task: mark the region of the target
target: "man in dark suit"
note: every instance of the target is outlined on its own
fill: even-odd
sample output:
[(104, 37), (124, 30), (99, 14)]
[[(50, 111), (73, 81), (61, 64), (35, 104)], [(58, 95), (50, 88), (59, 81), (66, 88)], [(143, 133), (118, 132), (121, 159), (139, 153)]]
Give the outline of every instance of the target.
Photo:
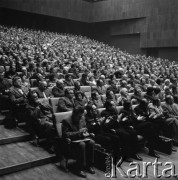
[(52, 95), (53, 93), (54, 97), (64, 97), (64, 84), (62, 80), (58, 80), (56, 83), (56, 87), (55, 85), (52, 90)]
[(35, 137), (36, 135), (40, 137), (44, 137), (46, 138), (48, 142), (48, 146), (47, 149), (50, 153), (53, 152), (53, 148), (54, 138), (56, 135), (56, 131), (53, 125), (52, 116), (52, 107), (47, 103), (43, 102), (39, 102), (37, 94), (35, 91), (33, 91), (29, 93), (28, 98), (29, 103), (28, 104), (26, 108), (27, 108), (27, 125), (28, 129), (31, 134), (31, 135)]
[(65, 96), (59, 99), (58, 106), (58, 108), (59, 112), (63, 112), (72, 111), (75, 105), (74, 102), (74, 93), (72, 89), (65, 89)]
[(4, 78), (4, 69), (2, 68), (0, 68), (0, 110), (5, 109), (9, 109), (9, 104), (10, 106), (9, 102), (9, 98), (8, 94), (9, 90), (12, 85), (12, 84), (8, 79)]
[(21, 85), (22, 83), (21, 78), (17, 76), (13, 78), (13, 86), (10, 88), (9, 95), (10, 100), (11, 104), (11, 110), (13, 113), (14, 117), (15, 117), (20, 121), (24, 121), (25, 117), (26, 108), (27, 100), (27, 95), (23, 89)]
[(86, 175), (84, 171), (83, 172), (84, 168), (93, 175), (95, 172), (92, 166), (94, 161), (94, 144), (95, 144), (93, 140), (88, 138), (86, 141), (86, 138), (90, 136), (90, 135), (87, 130), (86, 125), (84, 114), (84, 108), (79, 106), (79, 107), (74, 108), (72, 115), (73, 116), (69, 119), (65, 120), (62, 121), (62, 130), (63, 138), (69, 138), (71, 141), (70, 146), (71, 152), (72, 150), (74, 151), (77, 162), (77, 174), (82, 177), (86, 178)]
[(74, 86), (74, 82), (70, 74), (66, 74), (64, 83), (66, 87), (67, 86)]
[(43, 80), (44, 81), (39, 82), (39, 86), (36, 91), (36, 92), (38, 96), (38, 98), (47, 98), (51, 96), (52, 95), (50, 91), (47, 87), (47, 82)]

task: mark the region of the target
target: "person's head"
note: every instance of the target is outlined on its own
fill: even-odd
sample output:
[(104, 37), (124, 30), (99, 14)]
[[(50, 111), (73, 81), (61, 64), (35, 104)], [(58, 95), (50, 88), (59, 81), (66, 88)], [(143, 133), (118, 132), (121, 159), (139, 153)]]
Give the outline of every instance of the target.
[(74, 84), (74, 88), (80, 90), (80, 82), (79, 81), (75, 81)]
[(121, 86), (123, 87), (127, 87), (127, 81), (123, 80), (121, 82)]
[(30, 91), (28, 95), (28, 99), (30, 105), (31, 104), (37, 105), (38, 103), (38, 96), (35, 90), (34, 91)]
[(147, 93), (146, 91), (147, 95), (152, 96), (153, 96), (154, 90), (154, 88), (152, 87), (148, 87), (147, 89)]
[(105, 75), (101, 75), (100, 78), (101, 80), (105, 81)]
[(168, 95), (171, 93), (171, 89), (167, 86), (165, 86), (164, 88), (164, 92), (167, 96)]
[(105, 106), (106, 110), (111, 111), (114, 109), (115, 109), (115, 103), (113, 101), (107, 100), (104, 105), (104, 108)]
[(114, 95), (113, 91), (109, 89), (106, 91), (106, 98), (111, 99), (113, 99)]
[(13, 86), (19, 88), (21, 88), (22, 82), (21, 78), (19, 76), (15, 76), (13, 79)]
[(0, 80), (3, 80), (4, 76), (4, 68), (2, 67), (0, 67)]
[(83, 98), (82, 92), (81, 91), (77, 91), (75, 94), (75, 98), (78, 100), (82, 100)]
[(97, 81), (97, 86), (102, 86), (103, 84), (103, 80), (99, 79)]
[(51, 73), (49, 77), (49, 81), (51, 82), (55, 82), (57, 79), (55, 73)]
[(177, 105), (178, 103), (178, 95), (175, 95), (174, 97), (174, 101)]
[(165, 80), (165, 85), (168, 86), (170, 85), (170, 80), (168, 79)]
[(131, 102), (126, 100), (125, 102), (124, 100), (123, 107), (125, 110), (131, 110), (132, 109), (132, 105)]
[(84, 107), (80, 106), (78, 106), (74, 108), (72, 114), (72, 119), (73, 123), (78, 124), (79, 124), (79, 123), (81, 119), (84, 114), (85, 110)]
[(65, 76), (65, 80), (71, 81), (70, 80), (72, 79), (70, 74), (66, 74)]
[(40, 81), (39, 84), (39, 88), (42, 92), (46, 90), (47, 88), (47, 82), (43, 80), (44, 81)]
[(158, 87), (155, 87), (154, 90), (155, 95), (158, 95), (161, 91), (162, 90)]
[(26, 74), (22, 73), (20, 76), (23, 83), (27, 78)]
[(27, 73), (27, 68), (26, 67), (22, 67), (22, 71), (23, 73)]
[(64, 84), (62, 80), (57, 80), (56, 85), (58, 88), (63, 88), (64, 86)]
[(165, 99), (166, 103), (170, 105), (172, 105), (174, 102), (173, 96), (169, 95), (167, 95)]
[(153, 98), (153, 102), (152, 100), (153, 105), (158, 106), (160, 106), (160, 102), (159, 98)]
[(123, 96), (127, 97), (128, 96), (128, 92), (127, 88), (123, 88), (120, 90), (120, 94)]
[(93, 104), (88, 104), (86, 107), (87, 115), (91, 117), (95, 117), (97, 114), (97, 107)]
[(146, 82), (145, 78), (141, 78), (141, 84), (144, 85), (146, 84)]
[(148, 107), (148, 103), (147, 99), (143, 98), (144, 99), (141, 99), (139, 104), (142, 109), (146, 109)]
[(115, 80), (116, 79), (115, 74), (111, 74), (109, 77), (110, 80)]
[(159, 77), (156, 81), (157, 84), (160, 85), (162, 84), (162, 81)]
[(141, 96), (142, 95), (142, 91), (140, 87), (138, 86), (137, 85), (134, 89), (134, 94), (138, 96)]
[(153, 86), (155, 85), (155, 81), (152, 79), (150, 79), (150, 85)]
[(99, 98), (99, 94), (96, 90), (95, 92), (92, 92), (91, 95), (92, 100), (98, 100)]
[(74, 93), (73, 89), (65, 89), (64, 93), (66, 94), (64, 95), (70, 99), (73, 99), (74, 95)]
[(83, 73), (82, 76), (82, 80), (86, 81), (88, 77), (87, 74)]

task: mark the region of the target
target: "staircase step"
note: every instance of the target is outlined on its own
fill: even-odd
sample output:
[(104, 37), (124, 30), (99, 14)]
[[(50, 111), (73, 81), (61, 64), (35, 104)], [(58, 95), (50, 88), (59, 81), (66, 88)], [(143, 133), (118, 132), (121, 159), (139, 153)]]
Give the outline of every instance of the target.
[[(58, 165), (50, 163), (42, 166), (40, 166), (25, 170), (10, 174), (2, 176), (1, 177), (2, 179), (9, 180), (60, 180), (58, 179), (63, 180), (83, 180), (83, 178), (81, 178), (77, 175), (70, 169), (71, 170), (67, 173), (60, 169)], [(95, 170), (96, 174), (93, 175), (87, 172), (87, 180), (111, 180), (111, 178), (106, 178), (104, 173), (95, 168)], [(122, 178), (118, 177), (118, 178), (123, 180)]]
[(50, 154), (41, 147), (38, 147), (34, 146), (29, 142), (17, 142), (19, 143), (14, 143), (2, 145), (0, 147), (0, 176), (7, 174), (13, 173), (19, 171), (43, 165), (50, 163), (55, 162), (56, 158), (56, 156)]
[(31, 138), (30, 134), (26, 132), (19, 128), (9, 129), (4, 128), (4, 126), (0, 126), (0, 145), (12, 143), (17, 142), (27, 141), (31, 140)]

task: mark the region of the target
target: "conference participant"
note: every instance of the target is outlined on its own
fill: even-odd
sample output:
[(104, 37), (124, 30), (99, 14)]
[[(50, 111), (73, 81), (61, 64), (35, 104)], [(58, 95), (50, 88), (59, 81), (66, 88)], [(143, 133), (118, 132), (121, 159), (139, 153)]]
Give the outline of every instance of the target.
[(103, 102), (102, 101), (101, 97), (98, 93), (97, 90), (96, 92), (92, 92), (91, 95), (91, 100), (92, 104), (93, 104), (98, 108), (103, 108), (104, 106)]
[(12, 85), (12, 83), (6, 78), (4, 78), (4, 68), (0, 68), (0, 110), (7, 109), (11, 108), (8, 106), (10, 106), (9, 97), (8, 93), (10, 88)]
[[(170, 138), (173, 139), (173, 143), (174, 145), (178, 144), (177, 142), (178, 128), (178, 123), (176, 118), (174, 117), (176, 116), (171, 116), (168, 111), (166, 107), (164, 106), (170, 106), (163, 102), (162, 104), (161, 104), (159, 99), (155, 98), (154, 100), (153, 98), (153, 103), (149, 105), (149, 109), (150, 113), (149, 117), (150, 121), (158, 127), (158, 130), (162, 130), (162, 131), (165, 136)], [(171, 98), (171, 96), (166, 99), (170, 104), (169, 100), (170, 102), (169, 98)], [(171, 101), (172, 103), (172, 98)]]
[(80, 106), (85, 107), (87, 105), (88, 101), (84, 95), (83, 96), (84, 93), (80, 91), (79, 91), (74, 94), (75, 96), (74, 102), (75, 106)]
[(103, 124), (103, 128), (102, 128), (105, 133), (109, 133), (113, 132), (113, 134), (118, 136), (120, 139), (120, 144), (122, 148), (121, 156), (124, 157), (126, 161), (130, 161), (129, 157), (130, 158), (133, 158), (137, 160), (142, 160), (142, 158), (136, 154), (138, 150), (138, 141), (136, 131), (131, 127), (129, 127), (123, 126), (121, 122), (120, 121), (122, 120), (117, 111), (115, 107), (115, 105), (113, 101), (106, 101), (105, 103), (105, 107), (106, 109), (101, 112), (101, 117), (105, 118), (104, 119), (102, 123)]
[(58, 102), (58, 110), (59, 112), (63, 112), (72, 111), (75, 106), (74, 99), (74, 91), (71, 89), (65, 89), (64, 93), (64, 97), (61, 97)]
[(22, 86), (22, 82), (20, 77), (17, 76), (13, 78), (13, 86), (10, 88), (9, 93), (10, 104), (11, 108), (10, 108), (12, 113), (12, 117), (13, 115), (17, 120), (21, 122), (21, 121), (25, 121), (25, 116), (27, 101), (27, 95), (23, 89)]
[(137, 116), (132, 108), (131, 102), (129, 101), (125, 101), (123, 105), (123, 111), (122, 109), (120, 113), (121, 117), (121, 124), (126, 127), (132, 127), (133, 129), (133, 131), (135, 131), (137, 135), (141, 135), (148, 141), (149, 155), (154, 157), (159, 158), (159, 156), (154, 150), (155, 146), (159, 139), (157, 134), (155, 132), (153, 128), (151, 123), (146, 121), (145, 120), (146, 116)]
[(89, 86), (90, 84), (88, 80), (88, 78), (87, 74), (83, 73), (81, 78), (80, 81), (80, 85), (83, 86)]
[(5, 78), (9, 79), (13, 79), (13, 77), (14, 77), (18, 74), (16, 72), (16, 68), (15, 64), (12, 64), (10, 67), (9, 71), (6, 71), (4, 75)]
[(87, 112), (85, 116), (86, 121), (88, 130), (90, 133), (94, 133), (95, 136), (94, 137), (95, 142), (100, 143), (98, 144), (102, 145), (102, 148), (105, 148), (108, 152), (112, 153), (113, 157), (118, 159), (122, 155), (121, 150), (121, 141), (120, 137), (116, 134), (115, 135), (112, 131), (110, 132), (105, 132), (103, 128), (104, 128), (104, 121), (105, 117), (103, 118), (99, 118), (99, 115), (98, 115), (96, 106), (93, 104), (91, 103), (86, 106), (86, 110)]
[(65, 89), (64, 88), (64, 84), (62, 80), (57, 80), (56, 84), (57, 85), (53, 87), (52, 90), (52, 95), (55, 97), (64, 97), (64, 93)]
[(39, 85), (37, 89), (36, 88), (36, 92), (38, 96), (38, 98), (47, 98), (52, 96), (52, 95), (50, 91), (47, 86), (47, 82), (43, 80), (39, 82)]
[(152, 103), (151, 102), (153, 101), (154, 97), (154, 88), (152, 87), (148, 87), (145, 95), (144, 94), (144, 98), (146, 98), (148, 102)]
[(102, 95), (106, 94), (106, 90), (107, 90), (105, 86), (103, 85), (103, 81), (100, 79), (98, 79), (97, 82), (97, 86), (92, 89), (93, 92), (96, 91), (100, 94), (98, 95)]
[(46, 138), (48, 143), (47, 146), (47, 150), (51, 153), (53, 153), (54, 138), (57, 134), (53, 124), (52, 115), (52, 108), (48, 103), (44, 102), (40, 103), (36, 91), (33, 91), (29, 93), (28, 98), (29, 103), (28, 104), (26, 107), (27, 111), (27, 118), (26, 116), (27, 122), (27, 126), (28, 130), (32, 135), (34, 139), (38, 136), (39, 137), (44, 137)]
[(134, 89), (134, 93), (131, 97), (131, 100), (132, 104), (139, 104), (139, 103), (143, 98), (142, 91), (140, 87), (138, 86), (137, 85)]
[(124, 102), (128, 100), (130, 100), (130, 99), (127, 88), (122, 88), (120, 91), (120, 97), (118, 99), (118, 104), (119, 106), (123, 106)]
[(64, 85), (67, 86), (74, 86), (74, 82), (70, 74), (66, 74), (65, 76)]
[(110, 90), (110, 89), (106, 91), (106, 101), (113, 101), (115, 104), (115, 106), (118, 106), (118, 102), (117, 99), (112, 90)]
[(95, 172), (93, 168), (94, 158), (94, 148), (95, 142), (91, 139), (87, 129), (85, 120), (84, 113), (85, 112), (83, 107), (79, 106), (74, 108), (72, 114), (72, 118), (67, 120), (63, 120), (62, 123), (62, 134), (64, 139), (69, 138), (71, 141), (72, 142), (68, 145), (70, 149), (69, 151), (74, 152), (75, 157), (76, 161), (76, 173), (80, 176), (84, 178), (86, 178), (86, 174), (84, 171), (86, 170), (92, 174), (95, 174)]

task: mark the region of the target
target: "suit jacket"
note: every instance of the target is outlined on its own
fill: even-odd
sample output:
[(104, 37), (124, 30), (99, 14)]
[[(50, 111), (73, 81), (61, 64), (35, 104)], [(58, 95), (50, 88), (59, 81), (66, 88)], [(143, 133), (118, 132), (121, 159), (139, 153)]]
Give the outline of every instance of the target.
[(106, 94), (106, 90), (107, 90), (105, 86), (101, 86), (103, 87), (96, 86), (95, 89), (94, 87), (92, 91), (96, 91), (101, 95), (102, 95)]
[(170, 118), (171, 117), (178, 116), (178, 105), (175, 104), (175, 103), (172, 105), (171, 106), (165, 102), (164, 101), (161, 105), (164, 111), (167, 111)]
[(85, 99), (81, 100), (74, 99), (76, 100), (74, 100), (75, 106), (80, 106), (84, 107), (87, 102), (86, 103)]
[(59, 112), (65, 112), (73, 110), (74, 106), (75, 106), (74, 101), (69, 99), (70, 98), (65, 97), (61, 97), (63, 98), (60, 98), (58, 104), (58, 108)]
[(8, 79), (4, 78), (1, 82), (0, 80), (0, 93), (3, 93), (4, 94), (6, 89), (7, 91), (12, 85)]
[(150, 106), (149, 104), (150, 113), (153, 115), (163, 114), (163, 110), (161, 106), (159, 107), (157, 107), (152, 104)]
[(141, 106), (140, 108), (140, 105), (137, 105), (134, 109), (135, 114), (138, 116), (142, 116), (146, 118), (146, 120), (150, 120), (149, 119), (150, 112), (149, 109), (143, 110)]
[(72, 120), (72, 118), (65, 120), (62, 121), (62, 136), (65, 138), (70, 138), (72, 140), (78, 140), (83, 138), (82, 133), (81, 134), (80, 129), (85, 128), (86, 128), (86, 125), (85, 118), (83, 115), (82, 118), (80, 120), (78, 125), (74, 124)]
[(66, 81), (65, 79), (64, 84), (66, 86), (74, 86), (74, 81), (73, 80), (69, 81)]
[(19, 89), (13, 86), (14, 87), (10, 88), (9, 95), (10, 100), (12, 103), (18, 105), (16, 104), (20, 105), (24, 105), (26, 103), (27, 99), (26, 100), (27, 94), (22, 90), (24, 89), (20, 89), (23, 91), (21, 92), (20, 93)]
[(55, 86), (54, 86), (52, 90), (52, 95), (53, 93), (54, 97), (64, 97), (64, 89), (61, 89)]
[[(38, 88), (37, 88), (36, 92), (38, 96), (38, 98), (45, 98), (42, 91)], [(46, 89), (44, 92), (46, 96), (46, 97), (50, 97), (52, 95), (50, 91), (48, 90), (50, 89)]]

